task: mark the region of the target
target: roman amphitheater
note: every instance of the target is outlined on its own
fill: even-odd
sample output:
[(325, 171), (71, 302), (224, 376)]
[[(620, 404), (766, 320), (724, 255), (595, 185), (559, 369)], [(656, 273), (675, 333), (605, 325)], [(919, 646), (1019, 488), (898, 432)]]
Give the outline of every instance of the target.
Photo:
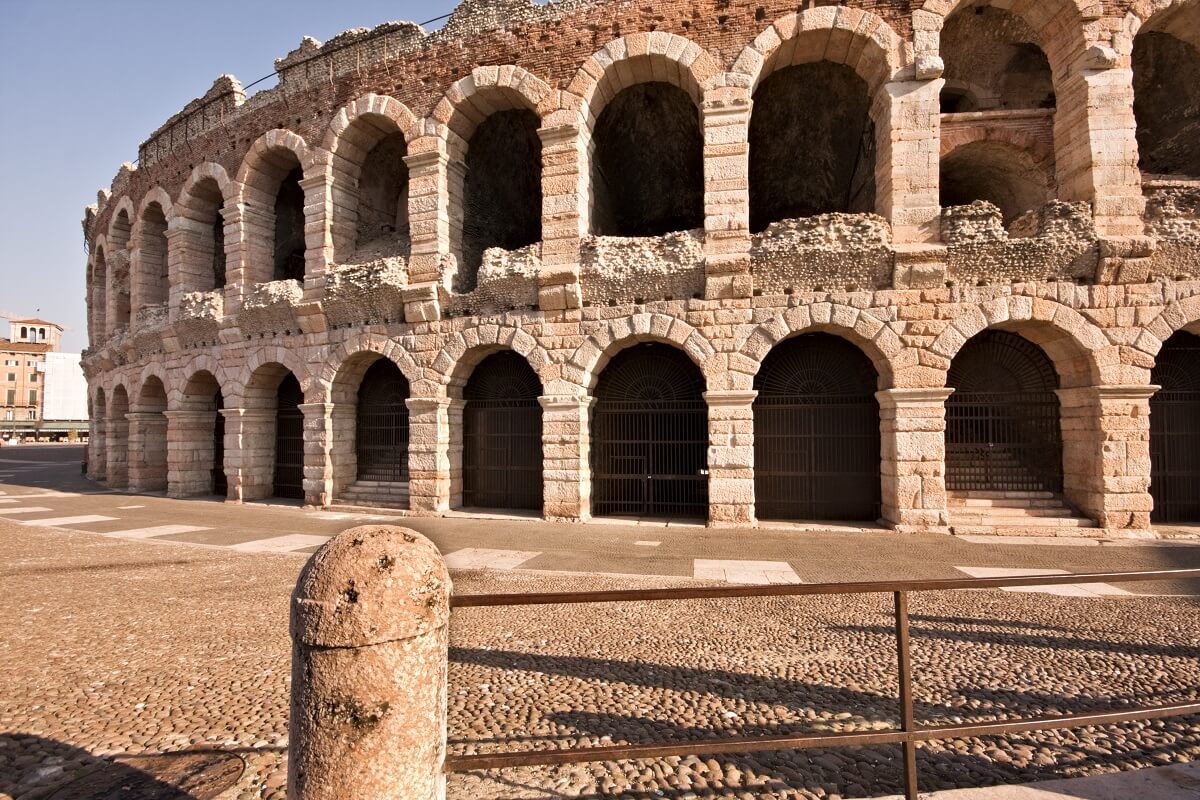
[(227, 75), (153, 133), (86, 212), (91, 477), (115, 488), (242, 501), (293, 497), (313, 506), (385, 506), (425, 515), (498, 508), (559, 520), (644, 516), (743, 527), (773, 521), (879, 521), (898, 531), (1152, 536), (1200, 519), (1200, 1), (1155, 0), (926, 0), (625, 2), (468, 0), (434, 33), (408, 22), (348, 31), (323, 44), (310, 38), (275, 63), (278, 85), (249, 96)]

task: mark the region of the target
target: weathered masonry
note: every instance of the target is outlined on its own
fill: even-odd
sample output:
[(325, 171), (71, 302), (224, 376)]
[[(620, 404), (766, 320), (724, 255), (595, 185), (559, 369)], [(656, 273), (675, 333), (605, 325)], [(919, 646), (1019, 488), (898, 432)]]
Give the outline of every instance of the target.
[(882, 520), (897, 530), (1146, 534), (1159, 526), (1200, 520), (1200, 0), (943, 0), (789, 4), (691, 0), (661, 4), (468, 0), (433, 34), (405, 22), (347, 32), (324, 44), (308, 39), (276, 64), (280, 85), (250, 97), (227, 75), (153, 134), (87, 211), (91, 476), (112, 486), (246, 501), (279, 495), (317, 504), (385, 505), (433, 515), (464, 506), (534, 510), (553, 520), (632, 515), (706, 519), (712, 525), (748, 525), (767, 520)]

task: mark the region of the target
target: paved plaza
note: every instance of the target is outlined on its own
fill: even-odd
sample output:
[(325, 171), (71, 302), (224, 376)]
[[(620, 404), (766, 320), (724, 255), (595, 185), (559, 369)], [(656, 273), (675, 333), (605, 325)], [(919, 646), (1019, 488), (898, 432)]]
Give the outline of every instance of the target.
[[(0, 580), (5, 588), (0, 627), (0, 797), (49, 798), (77, 778), (98, 785), (125, 770), (109, 757), (202, 750), (238, 754), (247, 768), (222, 798), (283, 798), (289, 676), (288, 597), (306, 555), (328, 536), (375, 517), (105, 492), (79, 476), (80, 448), (4, 447), (0, 460)], [(878, 597), (831, 597), (459, 610), (452, 617), (449, 701), (451, 752), (702, 738), (720, 735), (880, 729), (896, 723), (897, 693), (889, 604)], [(447, 556), (457, 592), (678, 585), (703, 580), (782, 582), (1200, 567), (1200, 547), (1183, 543), (1061, 544), (989, 543), (868, 531), (710, 530), (699, 527), (595, 524), (553, 525), (535, 520), (397, 519), (429, 536)], [(1031, 592), (962, 592), (916, 596), (912, 602), (917, 709), (921, 721), (942, 723), (1196, 701), (1200, 684), (1200, 646), (1195, 583), (1071, 586)], [(863, 798), (899, 792), (898, 750), (874, 748), (665, 759), (470, 773), (449, 778), (450, 798)], [(929, 791), (1106, 774), (1200, 760), (1200, 719), (1189, 718), (1075, 730), (932, 743), (919, 751), (922, 787)], [(185, 798), (164, 786), (160, 797)]]

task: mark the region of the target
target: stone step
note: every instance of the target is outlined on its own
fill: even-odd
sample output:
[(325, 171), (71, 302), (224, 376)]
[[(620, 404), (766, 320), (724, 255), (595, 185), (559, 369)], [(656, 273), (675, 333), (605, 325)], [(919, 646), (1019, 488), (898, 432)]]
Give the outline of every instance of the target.
[(351, 486), (343, 490), (342, 494), (360, 494), (384, 496), (406, 496), (409, 494), (407, 487), (389, 489), (366, 487), (359, 487)]
[(1033, 508), (1009, 507), (976, 508), (968, 507), (960, 507), (951, 512), (952, 516), (989, 516), (997, 518), (1036, 518), (1075, 517), (1074, 511), (1060, 504), (1054, 506)]
[(1048, 491), (1014, 491), (992, 490), (953, 490), (947, 493), (952, 498), (995, 499), (1056, 499), (1056, 495)]
[(999, 498), (995, 499), (987, 498), (962, 498), (951, 495), (948, 499), (948, 503), (951, 508), (986, 509), (995, 508), (1060, 508), (1064, 505), (1057, 498)]
[(358, 480), (353, 483), (351, 488), (356, 487), (375, 488), (407, 487), (407, 481), (380, 481)]
[(409, 496), (408, 493), (400, 493), (390, 494), (366, 492), (344, 492), (339, 496), (344, 498), (359, 501), (402, 502), (406, 502)]
[(1050, 528), (1006, 526), (994, 526), (959, 524), (954, 524), (951, 529), (956, 536), (1015, 536), (1068, 538), (1087, 538), (1094, 535), (1089, 531), (1098, 526), (1062, 527)]
[(1097, 527), (1096, 523), (1090, 519), (1074, 517), (1006, 517), (987, 514), (982, 515), (974, 514), (960, 515), (956, 514), (951, 517), (951, 527), (956, 530), (961, 526), (977, 526), (1001, 528), (1036, 528), (1040, 529), (1071, 528), (1092, 528)]

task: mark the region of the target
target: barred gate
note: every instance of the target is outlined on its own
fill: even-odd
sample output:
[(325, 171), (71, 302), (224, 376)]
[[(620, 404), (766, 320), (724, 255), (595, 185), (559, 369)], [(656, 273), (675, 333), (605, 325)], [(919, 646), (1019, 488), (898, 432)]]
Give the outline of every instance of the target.
[(303, 416), (299, 406), (303, 401), (302, 390), (296, 378), (289, 373), (282, 381), (277, 392), (273, 493), (276, 498), (304, 499), (303, 478)]
[(224, 453), (225, 419), (222, 413), (223, 405), (223, 396), (218, 389), (213, 400), (215, 411), (213, 441), (213, 459), (211, 473), (212, 491), (214, 495), (226, 496), (228, 492), (228, 484), (224, 464)]
[(356, 414), (356, 438), (357, 480), (386, 482), (400, 482), (408, 480), (409, 412), (406, 403), (410, 393), (408, 381), (394, 363), (382, 357), (369, 367), (364, 375), (358, 391)]
[(1174, 334), (1166, 343), (1158, 355), (1151, 382), (1162, 387), (1150, 400), (1150, 417), (1151, 492), (1154, 502), (1152, 517), (1153, 521), (1171, 523), (1200, 522), (1200, 337), (1184, 332)]
[(463, 430), (463, 505), (477, 507), (541, 510), (543, 505), (542, 454), (542, 416), (538, 398), (542, 392), (540, 380), (524, 358), (512, 351), (504, 351), (488, 357), (475, 368), (464, 391)]

